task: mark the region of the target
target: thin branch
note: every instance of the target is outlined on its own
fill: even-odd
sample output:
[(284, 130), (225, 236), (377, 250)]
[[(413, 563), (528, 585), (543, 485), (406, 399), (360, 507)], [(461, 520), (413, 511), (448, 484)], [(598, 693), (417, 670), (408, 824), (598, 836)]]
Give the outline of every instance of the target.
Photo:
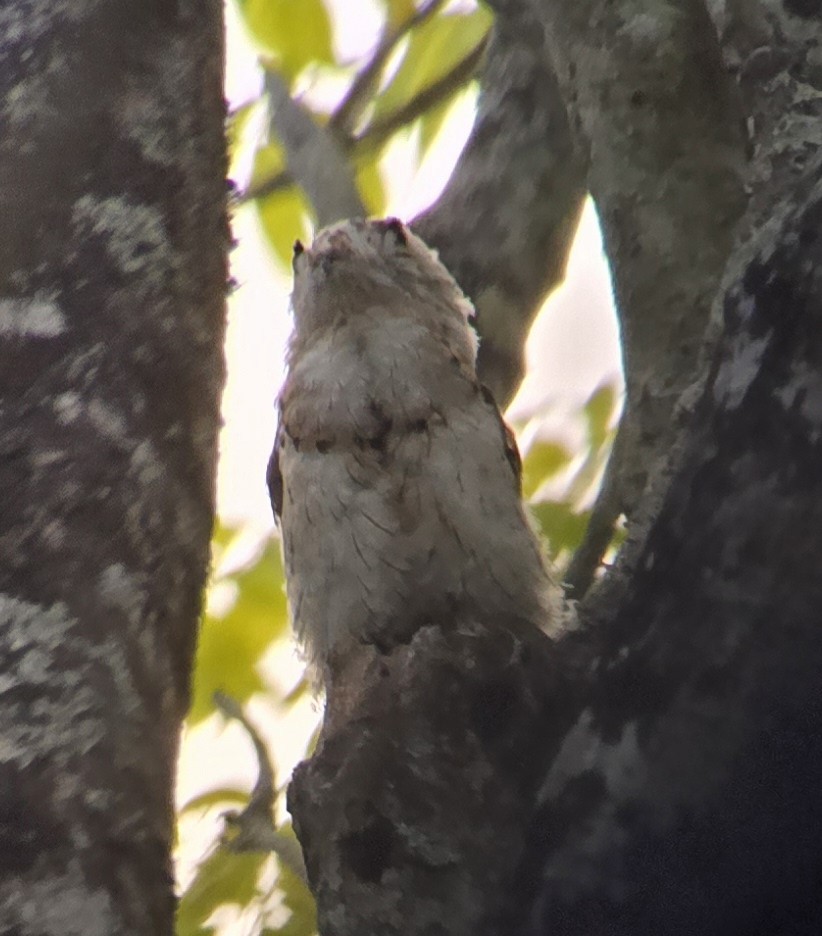
[(282, 170), (275, 175), (256, 184), (247, 188), (238, 194), (236, 201), (238, 205), (266, 197), (276, 192), (287, 188), (295, 182), (290, 172), (286, 170)]
[(575, 552), (563, 578), (563, 585), (567, 599), (581, 600), (595, 580), (596, 574), (613, 539), (621, 512), (619, 489), (618, 467), (621, 463), (623, 447), (625, 443), (624, 423), (621, 423), (606, 467), (604, 476), (582, 542)]
[(388, 29), (368, 62), (356, 75), (347, 93), (330, 118), (329, 125), (342, 136), (348, 137), (353, 135), (357, 123), (370, 99), (388, 60), (402, 38), (412, 29), (422, 24), (443, 6), (444, 0), (430, 0), (414, 11), (412, 15), (393, 30)]
[[(337, 140), (336, 144), (345, 155), (354, 160), (374, 152), (396, 131), (409, 124), (427, 111), (446, 100), (472, 77), (481, 59), (487, 44), (485, 37), (446, 73), (401, 107), (378, 122), (370, 125), (357, 137), (346, 136)], [(236, 197), (239, 204), (262, 198), (288, 187), (295, 182), (294, 174), (289, 170), (284, 170), (247, 188)]]
[(273, 811), (277, 795), (274, 770), (264, 743), (256, 729), (247, 718), (236, 701), (223, 693), (215, 693), (215, 703), (225, 717), (236, 720), (241, 724), (254, 746), (258, 765), (258, 776), (248, 804), (242, 812), (228, 811), (224, 814), (227, 829), (222, 841), (222, 846), (234, 852), (272, 852), (303, 881), (308, 882), (300, 846), (293, 837), (284, 834), (276, 828)]
[[(429, 0), (396, 28), (388, 31), (378, 45), (371, 59), (356, 75), (346, 95), (332, 114), (322, 133), (330, 139), (325, 143), (344, 155), (350, 153), (352, 148), (354, 128), (370, 98), (388, 59), (402, 38), (413, 28), (425, 22), (443, 5), (444, 0)], [(255, 188), (246, 190), (240, 197), (241, 202), (262, 197), (287, 187), (295, 181), (294, 176), (290, 170), (284, 170)], [(288, 106), (282, 98), (282, 89), (275, 85), (274, 90), (277, 99), (281, 106)], [(363, 214), (362, 210), (350, 214)], [(289, 165), (295, 164), (289, 159)]]
[(498, 9), (484, 65), (475, 124), (459, 162), (439, 200), (411, 223), (414, 230), (435, 249), (476, 307), (481, 338), (478, 363), (480, 377), (503, 407), (512, 399), (524, 371), (524, 343), (531, 324), (546, 295), (564, 277), (565, 265), (586, 192), (586, 163), (574, 149), (563, 102), (553, 70), (542, 54), (540, 21), (525, 15), (518, 5), (512, 10)]
[(266, 71), (265, 86), (269, 100), (271, 132), (280, 140), (284, 148), (289, 172), (304, 191), (313, 207), (321, 227), (343, 218), (362, 216), (366, 214), (345, 149), (339, 143), (335, 135), (326, 127), (320, 126), (309, 111), (291, 96), (287, 83), (277, 72)]
[(356, 142), (368, 144), (364, 152), (368, 152), (380, 146), (399, 129), (410, 124), (416, 119), (448, 98), (457, 90), (473, 77), (482, 59), (488, 44), (488, 36), (486, 36), (450, 70), (405, 104), (386, 117), (369, 125), (363, 133), (356, 138)]

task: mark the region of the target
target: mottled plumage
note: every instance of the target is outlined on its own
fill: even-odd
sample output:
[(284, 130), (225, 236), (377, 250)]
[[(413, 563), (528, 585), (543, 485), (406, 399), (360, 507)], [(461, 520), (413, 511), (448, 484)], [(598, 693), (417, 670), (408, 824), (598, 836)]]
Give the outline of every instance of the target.
[(280, 421), (268, 476), (272, 502), (282, 527), (288, 597), (297, 634), (319, 666), (363, 641), (387, 650), (429, 624), (471, 617), (490, 620), (503, 615), (549, 624), (551, 589), (539, 547), (520, 502), (519, 453), (490, 393), (478, 383), (475, 368), (477, 338), (470, 324), (473, 308), (435, 255), (398, 221), (348, 221), (320, 232), (310, 249), (295, 248), (294, 329), (289, 348), (288, 373), (280, 398)]

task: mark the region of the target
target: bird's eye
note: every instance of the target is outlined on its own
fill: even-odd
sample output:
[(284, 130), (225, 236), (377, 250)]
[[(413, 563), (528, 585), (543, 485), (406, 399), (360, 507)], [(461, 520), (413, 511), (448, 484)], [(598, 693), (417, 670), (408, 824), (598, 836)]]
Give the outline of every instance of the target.
[(389, 218), (384, 221), (381, 226), (386, 233), (390, 233), (394, 238), (397, 245), (402, 246), (407, 246), (407, 234), (404, 224), (397, 218)]
[(305, 250), (304, 246), (299, 239), (294, 242), (293, 253), (292, 266), (296, 272), (296, 267), (298, 259), (304, 252)]

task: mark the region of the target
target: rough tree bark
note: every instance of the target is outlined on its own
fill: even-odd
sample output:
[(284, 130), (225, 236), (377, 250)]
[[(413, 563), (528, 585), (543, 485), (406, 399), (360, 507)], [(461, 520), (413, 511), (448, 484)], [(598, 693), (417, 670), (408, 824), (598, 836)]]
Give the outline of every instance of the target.
[[(822, 819), (819, 439), (822, 438), (822, 23), (814, 0), (711, 0), (673, 5), (654, 1), (502, 0), (475, 139), (446, 196), (420, 224), (489, 319), (505, 310), (521, 336), (542, 292), (562, 270), (563, 254), (584, 187), (594, 192), (615, 264), (633, 417), (663, 430), (633, 433), (650, 468), (659, 453), (672, 450), (648, 485), (630, 475), (626, 490), (645, 489), (618, 564), (579, 606), (579, 626), (556, 640), (522, 626), (521, 621), (442, 622), (423, 629), (406, 646), (359, 657), (331, 691), (318, 755), (300, 768), (289, 795), (319, 901), (323, 934), (785, 934), (822, 931), (818, 894)], [(0, 930), (11, 934), (170, 933), (174, 900), (169, 868), (173, 763), (185, 701), (213, 504), (225, 243), (219, 2), (170, 4), (134, 0), (26, 0), (0, 11)], [(713, 299), (713, 328), (699, 364), (699, 326), (683, 321), (692, 308), (704, 320)], [(500, 394), (516, 375), (517, 342), (488, 373), (500, 375)], [(675, 414), (673, 394), (653, 389), (695, 383)], [(650, 373), (630, 373), (633, 361), (657, 361)], [(689, 365), (676, 354), (681, 327)]]
[[(366, 651), (331, 688), (318, 752), (296, 772), (289, 798), (317, 896), (323, 936), (400, 933), (497, 934), (808, 934), (822, 932), (819, 782), (822, 775), (822, 634), (819, 629), (822, 400), (822, 162), (822, 22), (818, 3), (769, 1), (696, 3), (498, 0), (500, 35), (521, 15), (545, 33), (536, 58), (564, 99), (575, 148), (604, 219), (626, 349), (630, 429), (618, 505), (632, 507), (630, 538), (617, 563), (579, 605), (577, 626), (553, 641), (510, 622), (434, 622), (389, 654)], [(526, 241), (530, 215), (497, 206), (507, 234), (486, 245), (476, 232), (477, 205), (450, 201), (446, 192), (441, 224), (468, 241), (475, 269), (499, 270), (494, 250)]]
[(586, 161), (575, 150), (553, 69), (542, 53), (540, 21), (524, 6), (513, 2), (512, 8), (499, 10), (485, 65), (476, 121), (459, 163), (439, 201), (413, 222), (414, 229), (438, 254), (476, 306), (481, 339), (479, 362), (484, 381), (503, 408), (512, 399), (524, 374), (524, 343), (544, 297), (562, 278), (585, 195)]
[[(820, 434), (822, 427), (822, 257), (818, 232), (822, 213), (822, 165), (817, 163), (808, 183), (797, 187), (795, 210), (760, 246), (723, 298), (725, 329), (681, 447), (658, 517), (648, 533), (625, 551), (616, 574), (587, 605), (590, 679), (563, 734), (562, 745), (542, 783), (526, 864), (540, 867), (540, 882), (528, 932), (592, 933), (810, 934), (820, 930), (819, 878), (822, 814), (815, 791), (822, 773), (819, 606)], [(569, 652), (560, 641), (559, 658)]]
[(173, 779), (180, 722), (187, 705), (189, 679), (212, 523), (219, 396), (223, 379), (222, 345), (227, 243), (222, 88), (221, 1), (164, 3), (129, 0), (25, 0), (0, 9), (0, 392), (0, 686), (0, 931), (17, 936), (50, 934), (171, 934), (175, 899), (169, 853), (173, 837)]

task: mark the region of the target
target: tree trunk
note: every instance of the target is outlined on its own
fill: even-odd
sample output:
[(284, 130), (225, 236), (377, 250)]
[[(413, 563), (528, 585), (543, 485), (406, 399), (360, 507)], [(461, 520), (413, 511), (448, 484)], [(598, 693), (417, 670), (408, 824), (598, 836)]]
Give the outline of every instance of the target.
[(3, 132), (0, 144), (0, 483), (4, 493), (0, 529), (0, 932), (19, 934), (171, 934), (175, 899), (169, 851), (173, 840), (173, 779), (180, 723), (185, 710), (212, 524), (219, 397), (223, 380), (222, 342), (227, 240), (222, 90), (221, 3), (160, 3), (143, 0), (29, 0), (0, 10), (0, 94)]
[(822, 815), (816, 791), (822, 771), (819, 610), (822, 594), (818, 570), (822, 557), (819, 460), (822, 431), (822, 257), (818, 235), (822, 211), (822, 171), (816, 166), (813, 187), (798, 190), (797, 208), (760, 246), (724, 299), (725, 331), (676, 458), (676, 467), (650, 532), (625, 550), (613, 579), (589, 604), (587, 622), (592, 678), (541, 788), (524, 865), (540, 867), (538, 893), (528, 933), (592, 933), (811, 934), (822, 928), (819, 886)]
[[(817, 791), (822, 773), (822, 635), (820, 629), (822, 542), (822, 257), (819, 234), (822, 217), (822, 30), (817, 3), (610, 3), (603, 0), (497, 0), (498, 29), (511, 42), (510, 21), (522, 17), (543, 33), (542, 69), (553, 72), (569, 118), (558, 151), (568, 154), (568, 128), (604, 221), (626, 353), (629, 422), (610, 506), (630, 512), (629, 539), (616, 564), (579, 604), (577, 625), (553, 640), (505, 619), (435, 623), (389, 654), (367, 654), (331, 688), (318, 751), (295, 775), (289, 798), (318, 899), (322, 936), (386, 934), (738, 934), (814, 934), (822, 931), (822, 816)], [(436, 242), (438, 229), (471, 231), (467, 253), (483, 244), (475, 202), (450, 198), (465, 182), (458, 167), (451, 188), (417, 228)], [(495, 216), (501, 253), (528, 230), (528, 219), (504, 202)], [(459, 269), (462, 247), (439, 245), (470, 293), (473, 285)], [(476, 281), (489, 296), (495, 268), (489, 261)], [(534, 285), (537, 277), (524, 262), (516, 272)]]

